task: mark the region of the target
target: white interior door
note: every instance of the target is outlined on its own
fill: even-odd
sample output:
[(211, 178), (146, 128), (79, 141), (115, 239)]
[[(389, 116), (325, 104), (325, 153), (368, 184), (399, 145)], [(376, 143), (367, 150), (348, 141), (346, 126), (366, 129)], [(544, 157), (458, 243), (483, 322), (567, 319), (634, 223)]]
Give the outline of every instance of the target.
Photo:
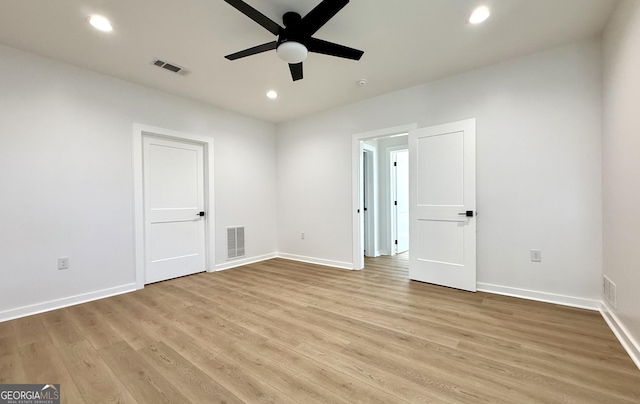
[(476, 228), (475, 147), (475, 119), (413, 130), (409, 133), (410, 170), (410, 248), (409, 271), (410, 279), (476, 292)]
[(366, 257), (369, 255), (370, 233), (369, 194), (369, 165), (368, 152), (363, 150), (362, 157), (362, 170), (363, 176), (362, 187), (363, 193), (362, 191), (363, 221), (363, 253)]
[(395, 187), (395, 197), (394, 201), (395, 219), (395, 227), (396, 253), (402, 253), (409, 250), (409, 155), (408, 150), (393, 152), (394, 157)]
[(205, 226), (204, 208), (205, 204), (204, 193), (204, 147), (200, 145), (151, 137), (145, 137), (143, 141), (145, 225), (145, 283), (151, 283), (204, 271), (206, 270)]

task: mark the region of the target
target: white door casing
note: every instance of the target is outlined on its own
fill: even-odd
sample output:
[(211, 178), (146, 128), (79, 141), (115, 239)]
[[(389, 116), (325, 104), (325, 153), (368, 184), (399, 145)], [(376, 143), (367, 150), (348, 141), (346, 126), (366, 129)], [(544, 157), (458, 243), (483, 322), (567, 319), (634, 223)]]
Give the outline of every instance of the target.
[(145, 237), (145, 284), (151, 283), (204, 271), (206, 270), (206, 240), (205, 217), (200, 216), (200, 212), (205, 212), (205, 190), (204, 149), (203, 145), (149, 136), (143, 136), (143, 157)]
[[(410, 173), (410, 238), (409, 279), (476, 292), (476, 216), (475, 155), (475, 118), (452, 123), (413, 130), (409, 133)], [(472, 212), (473, 216), (466, 216), (467, 211)]]

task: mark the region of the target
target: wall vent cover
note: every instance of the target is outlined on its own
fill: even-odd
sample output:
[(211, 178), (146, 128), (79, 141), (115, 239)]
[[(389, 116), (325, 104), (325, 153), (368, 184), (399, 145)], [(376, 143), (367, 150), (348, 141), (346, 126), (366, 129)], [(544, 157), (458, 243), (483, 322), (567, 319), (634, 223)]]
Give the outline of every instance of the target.
[(611, 304), (613, 308), (617, 308), (616, 304), (617, 302), (617, 297), (616, 286), (608, 277), (604, 276), (603, 279), (603, 295), (606, 301)]
[(187, 69), (178, 65), (161, 60), (155, 58), (152, 62), (153, 65), (164, 69), (182, 76), (186, 76), (190, 74), (191, 72)]
[(245, 256), (245, 247), (244, 226), (239, 226), (235, 227), (227, 227), (227, 259), (233, 259), (240, 258)]

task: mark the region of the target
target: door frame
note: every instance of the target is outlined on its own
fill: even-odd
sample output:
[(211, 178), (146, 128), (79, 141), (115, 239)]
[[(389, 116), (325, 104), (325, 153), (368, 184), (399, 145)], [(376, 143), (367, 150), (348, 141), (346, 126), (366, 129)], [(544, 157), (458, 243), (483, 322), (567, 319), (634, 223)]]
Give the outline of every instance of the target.
[(389, 179), (388, 182), (389, 187), (387, 196), (389, 209), (388, 213), (389, 221), (388, 225), (389, 249), (389, 255), (393, 256), (397, 254), (397, 247), (394, 242), (397, 236), (397, 225), (396, 206), (394, 205), (396, 189), (396, 177), (394, 167), (391, 163), (393, 154), (400, 151), (408, 151), (408, 143), (407, 145), (393, 146), (386, 148), (385, 155), (386, 153), (386, 164), (388, 168), (387, 175)]
[(144, 182), (143, 173), (144, 169), (143, 152), (143, 137), (149, 136), (182, 142), (193, 143), (202, 145), (204, 149), (204, 164), (205, 210), (207, 214), (205, 218), (205, 236), (206, 272), (215, 272), (215, 225), (214, 192), (213, 180), (214, 176), (213, 147), (214, 140), (210, 137), (186, 133), (142, 124), (133, 123), (132, 139), (134, 215), (135, 284), (137, 289), (144, 289), (146, 264), (145, 255), (145, 224), (144, 201)]
[(360, 248), (362, 236), (360, 226), (360, 216), (359, 212), (360, 206), (360, 191), (361, 165), (362, 146), (361, 141), (365, 140), (385, 137), (407, 133), (411, 130), (419, 128), (417, 123), (413, 123), (400, 126), (386, 128), (352, 135), (352, 182), (351, 186), (352, 190), (352, 257), (354, 270), (360, 270), (364, 268), (364, 256)]

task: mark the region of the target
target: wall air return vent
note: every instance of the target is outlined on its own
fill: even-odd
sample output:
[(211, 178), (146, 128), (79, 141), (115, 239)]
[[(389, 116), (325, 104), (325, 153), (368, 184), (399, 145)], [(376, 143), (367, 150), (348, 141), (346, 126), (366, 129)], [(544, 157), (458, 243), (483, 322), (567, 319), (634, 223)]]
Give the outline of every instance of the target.
[(233, 259), (240, 258), (245, 256), (245, 247), (244, 226), (237, 227), (227, 227), (227, 259)]
[(182, 76), (186, 76), (190, 74), (191, 72), (185, 68), (172, 63), (157, 59), (156, 59), (152, 61), (153, 65)]
[(603, 279), (603, 295), (606, 301), (607, 301), (611, 304), (613, 308), (617, 308), (617, 298), (616, 285), (608, 277), (604, 276)]

